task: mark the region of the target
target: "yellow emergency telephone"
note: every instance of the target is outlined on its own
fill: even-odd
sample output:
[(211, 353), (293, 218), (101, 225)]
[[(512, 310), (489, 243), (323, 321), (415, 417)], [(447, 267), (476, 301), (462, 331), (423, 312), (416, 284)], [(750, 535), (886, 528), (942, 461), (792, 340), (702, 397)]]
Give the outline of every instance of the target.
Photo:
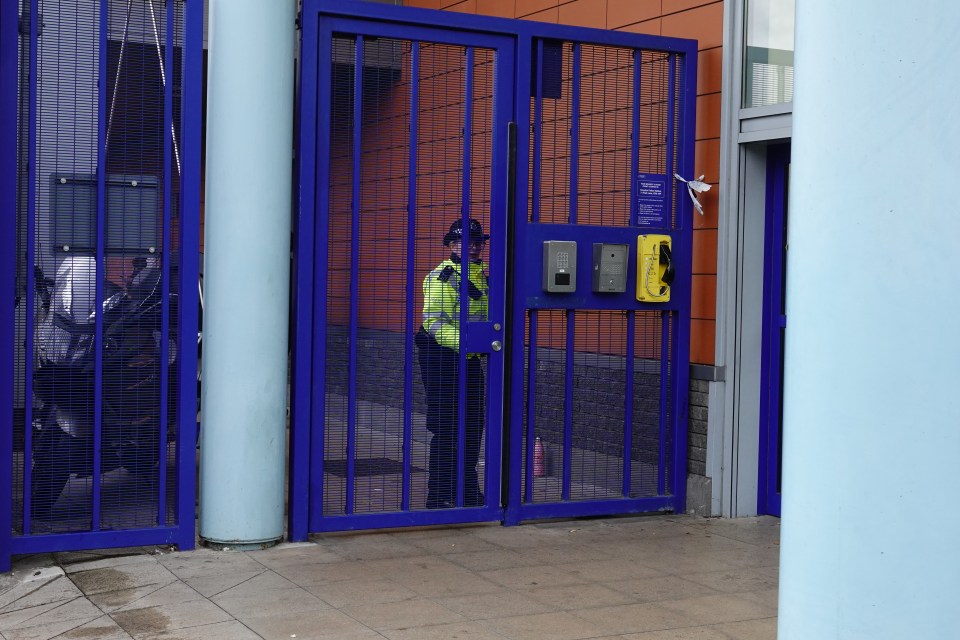
[(641, 302), (668, 302), (670, 298), (670, 286), (674, 280), (675, 272), (672, 260), (671, 237), (667, 235), (655, 234), (637, 236), (637, 258), (636, 299)]

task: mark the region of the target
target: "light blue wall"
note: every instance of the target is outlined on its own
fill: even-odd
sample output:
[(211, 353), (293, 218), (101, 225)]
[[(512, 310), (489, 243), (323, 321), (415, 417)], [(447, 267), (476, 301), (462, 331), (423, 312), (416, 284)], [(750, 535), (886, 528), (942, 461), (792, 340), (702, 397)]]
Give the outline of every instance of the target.
[(296, 0), (211, 0), (208, 90), (204, 285), (205, 289), (200, 488), (200, 536), (209, 541), (234, 545), (278, 540), (283, 534), (286, 429), (285, 424), (287, 365), (292, 155), (293, 69)]
[(960, 508), (960, 408), (957, 373), (960, 352), (960, 218), (954, 181), (960, 174), (960, 85), (956, 80), (960, 49), (960, 14), (952, 0), (908, 4), (885, 0), (871, 3), (798, 2), (789, 241), (784, 431), (782, 547), (779, 640), (846, 639), (956, 639), (960, 633)]

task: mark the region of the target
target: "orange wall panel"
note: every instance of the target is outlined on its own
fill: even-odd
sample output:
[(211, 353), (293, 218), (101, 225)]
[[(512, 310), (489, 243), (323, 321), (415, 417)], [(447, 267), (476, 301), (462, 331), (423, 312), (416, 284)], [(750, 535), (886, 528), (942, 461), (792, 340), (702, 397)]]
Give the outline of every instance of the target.
[(695, 274), (692, 276), (691, 291), (691, 317), (698, 319), (713, 318), (716, 305), (716, 274)]
[[(695, 229), (693, 232), (693, 255), (692, 270), (693, 274), (716, 274), (717, 266), (717, 249), (718, 231), (715, 229)], [(711, 310), (705, 317), (714, 317), (714, 312)]]
[(463, 13), (476, 14), (477, 10), (476, 0), (461, 0), (446, 7), (449, 10)]
[(483, 15), (510, 18), (516, 17), (516, 10), (517, 0), (476, 0), (476, 14)]
[(716, 48), (701, 50), (698, 57), (698, 78), (697, 82), (698, 94), (717, 93), (721, 92), (722, 80), (722, 48)]
[(692, 363), (712, 364), (714, 361), (715, 337), (716, 324), (714, 320), (702, 319), (692, 319), (691, 324), (691, 334), (690, 359)]
[(698, 40), (700, 50), (718, 47), (722, 46), (723, 30), (723, 2), (715, 2), (714, 3), (663, 16), (663, 31), (662, 35), (694, 39)]
[(662, 20), (660, 17), (641, 22), (628, 25), (620, 29), (627, 32), (658, 36), (661, 35), (662, 27)]
[(718, 0), (662, 0), (662, 7), (663, 15), (665, 15), (698, 7), (710, 4), (716, 4)]
[(696, 135), (697, 140), (720, 137), (721, 119), (721, 94), (717, 93), (715, 94), (701, 95), (697, 97), (697, 112)]
[[(714, 185), (719, 182), (720, 170), (720, 143), (719, 138), (709, 138), (711, 139), (697, 140), (695, 144), (695, 155), (694, 170), (698, 176), (704, 174), (704, 181)], [(703, 195), (701, 194), (701, 202)]]
[(563, 24), (606, 29), (607, 19), (606, 4), (597, 2), (593, 0), (576, 0), (559, 6), (559, 22)]
[(556, 9), (559, 3), (558, 0), (516, 0), (516, 17), (525, 17), (549, 8)]
[(551, 7), (544, 10), (522, 16), (517, 16), (529, 20), (552, 23), (556, 24), (559, 20), (559, 9), (556, 7)]
[(661, 0), (607, 0), (607, 28), (614, 29), (656, 18), (661, 17)]

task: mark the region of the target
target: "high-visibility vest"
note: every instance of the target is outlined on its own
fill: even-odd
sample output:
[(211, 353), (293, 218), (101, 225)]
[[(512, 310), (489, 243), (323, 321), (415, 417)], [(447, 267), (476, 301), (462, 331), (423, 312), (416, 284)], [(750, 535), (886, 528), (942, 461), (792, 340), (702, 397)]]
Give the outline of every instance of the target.
[[(422, 314), (423, 320), (422, 327), (441, 345), (459, 352), (460, 323), (461, 264), (459, 260), (447, 259), (442, 262), (424, 278), (423, 285), (424, 302)], [(488, 316), (489, 294), (487, 265), (482, 262), (478, 263), (470, 262), (468, 266), (468, 297), (469, 301), (468, 314), (469, 321), (486, 321)]]

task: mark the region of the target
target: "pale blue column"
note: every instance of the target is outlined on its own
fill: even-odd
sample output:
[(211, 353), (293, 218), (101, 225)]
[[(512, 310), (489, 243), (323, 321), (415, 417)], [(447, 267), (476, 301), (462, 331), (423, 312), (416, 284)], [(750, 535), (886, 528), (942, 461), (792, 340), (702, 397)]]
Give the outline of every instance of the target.
[(960, 407), (957, 370), (960, 357), (960, 222), (955, 181), (960, 175), (960, 85), (957, 80), (960, 15), (953, 0), (907, 4), (892, 0), (860, 2), (797, 2), (796, 66), (790, 206), (785, 391), (779, 640), (846, 639), (892, 640), (957, 638), (960, 633), (960, 471)]
[(207, 542), (231, 546), (275, 542), (283, 536), (287, 376), (294, 40), (296, 0), (210, 0), (209, 35), (204, 284), (205, 288), (200, 486), (200, 536)]

